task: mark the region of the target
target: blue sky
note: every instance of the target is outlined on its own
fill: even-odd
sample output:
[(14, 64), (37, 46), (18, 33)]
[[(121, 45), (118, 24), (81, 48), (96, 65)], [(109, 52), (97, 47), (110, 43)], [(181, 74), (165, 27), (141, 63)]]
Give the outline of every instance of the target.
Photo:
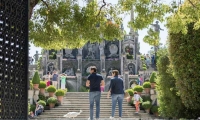
[[(147, 33), (147, 29), (142, 29), (144, 30), (139, 31), (139, 37), (140, 47), (140, 51), (142, 54), (147, 53), (150, 49), (152, 47), (147, 44), (143, 42), (143, 38)], [(160, 27), (165, 30), (160, 32), (161, 43), (165, 44), (167, 39), (167, 33), (168, 35), (167, 29), (164, 25), (164, 23), (160, 23)], [(124, 27), (124, 28), (128, 34), (130, 30), (131, 29), (127, 27), (128, 25), (129, 20), (130, 22), (130, 15), (126, 15), (123, 21)], [(37, 50), (38, 52), (39, 50), (39, 54), (41, 52), (41, 48), (37, 47), (35, 47), (32, 43), (31, 45), (30, 52), (30, 56), (33, 56)], [(110, 3), (114, 4), (117, 3), (117, 0), (114, 1), (114, 0)], [(167, 0), (168, 4), (169, 3), (173, 0)], [(80, 2), (80, 4), (84, 4), (82, 3)], [(78, 0), (81, 1), (83, 0)]]

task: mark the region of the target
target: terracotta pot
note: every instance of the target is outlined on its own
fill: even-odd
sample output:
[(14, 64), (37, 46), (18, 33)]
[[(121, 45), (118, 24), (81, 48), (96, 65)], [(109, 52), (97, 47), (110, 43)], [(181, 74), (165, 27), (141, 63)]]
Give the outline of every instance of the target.
[(53, 97), (54, 96), (54, 92), (49, 92), (49, 97)]
[(145, 111), (146, 113), (150, 113), (150, 109), (146, 109)]
[(36, 90), (34, 89), (39, 89), (38, 86), (39, 88), (39, 84), (33, 84), (33, 89)]
[(150, 88), (146, 88), (144, 89), (146, 94), (150, 94)]
[(159, 115), (159, 113), (157, 112), (152, 114), (154, 114), (154, 116), (158, 117)]
[(61, 104), (63, 100), (63, 96), (57, 96), (57, 99)]
[(45, 88), (38, 88), (40, 89), (40, 93), (43, 94), (45, 94)]
[(151, 88), (154, 89), (155, 89), (156, 83), (151, 83)]
[(142, 92), (137, 92), (141, 97)]
[(55, 104), (53, 103), (49, 103), (49, 108), (54, 108), (55, 106)]

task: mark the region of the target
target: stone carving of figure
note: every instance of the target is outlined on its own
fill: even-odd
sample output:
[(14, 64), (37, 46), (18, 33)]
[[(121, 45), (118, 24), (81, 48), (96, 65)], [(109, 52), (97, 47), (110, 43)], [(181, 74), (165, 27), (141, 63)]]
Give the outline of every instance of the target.
[(65, 49), (65, 57), (73, 59), (74, 58), (75, 58), (72, 54), (72, 50), (70, 49)]
[(113, 69), (112, 68), (109, 70), (109, 74), (107, 75), (112, 76), (112, 73)]
[(39, 59), (39, 55), (40, 55), (37, 50), (36, 53), (33, 57), (34, 57), (36, 63)]
[(158, 20), (157, 22), (156, 20), (156, 24), (150, 24), (155, 28), (153, 29), (157, 32), (160, 32), (160, 30), (164, 31), (163, 30), (165, 29), (161, 29), (159, 24)]
[(109, 47), (110, 55), (107, 57), (114, 58), (118, 57), (117, 51), (118, 53), (118, 49), (117, 45), (113, 44), (112, 43)]
[(52, 64), (48, 66), (50, 71), (48, 72), (52, 73), (54, 69), (54, 65)]
[(100, 43), (99, 47), (100, 51), (100, 55), (104, 55), (104, 49), (105, 43), (103, 42), (101, 43)]
[(84, 48), (79, 48), (78, 51), (78, 55), (82, 55), (82, 49)]
[(74, 72), (73, 68), (68, 68), (70, 69), (65, 69), (67, 70), (63, 73), (67, 74), (67, 76), (74, 76), (75, 75)]
[(88, 47), (88, 53), (86, 57), (86, 59), (95, 59), (95, 54), (94, 56), (95, 52), (94, 50), (93, 52), (93, 45), (95, 44), (89, 44)]
[(128, 64), (129, 75), (134, 75), (134, 65), (130, 64), (129, 66)]

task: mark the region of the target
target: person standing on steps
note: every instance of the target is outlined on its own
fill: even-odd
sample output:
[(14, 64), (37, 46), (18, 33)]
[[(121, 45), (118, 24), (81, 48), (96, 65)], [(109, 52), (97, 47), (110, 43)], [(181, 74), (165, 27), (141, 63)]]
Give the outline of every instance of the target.
[(100, 113), (100, 106), (101, 90), (100, 85), (103, 86), (105, 86), (105, 83), (102, 76), (99, 74), (97, 74), (97, 68), (95, 66), (91, 66), (90, 71), (90, 75), (89, 75), (87, 80), (86, 82), (86, 86), (89, 87), (90, 90), (89, 95), (90, 111), (90, 116), (88, 120), (95, 120), (93, 119), (93, 115), (94, 101), (96, 104), (96, 119), (99, 119)]
[(119, 119), (121, 119), (122, 115), (122, 105), (124, 97), (124, 83), (123, 79), (118, 77), (119, 71), (117, 70), (113, 70), (112, 73), (113, 78), (112, 78), (110, 82), (109, 91), (107, 95), (107, 97), (108, 99), (111, 93), (112, 103), (112, 113), (110, 119), (114, 119), (116, 104), (118, 101), (119, 115)]
[(64, 72), (61, 76), (61, 89), (65, 90), (66, 82), (67, 75), (65, 75)]
[(52, 77), (52, 82), (53, 86), (57, 89), (58, 79), (58, 74), (56, 74), (56, 71), (54, 71)]

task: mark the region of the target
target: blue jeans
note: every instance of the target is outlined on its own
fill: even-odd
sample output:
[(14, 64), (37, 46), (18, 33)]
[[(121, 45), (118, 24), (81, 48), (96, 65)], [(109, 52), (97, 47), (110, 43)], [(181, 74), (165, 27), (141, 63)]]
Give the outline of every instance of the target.
[(100, 104), (101, 92), (100, 91), (96, 91), (94, 92), (89, 92), (89, 96), (90, 108), (90, 120), (93, 120), (93, 115), (94, 101), (96, 104), (96, 118), (99, 118), (100, 112)]
[(37, 110), (35, 112), (35, 116), (39, 116), (37, 115), (42, 113), (42, 109)]
[(118, 102), (119, 116), (120, 117), (122, 117), (122, 105), (124, 97), (124, 94), (112, 94), (111, 98), (112, 96), (112, 117), (114, 117), (115, 113), (116, 103)]

